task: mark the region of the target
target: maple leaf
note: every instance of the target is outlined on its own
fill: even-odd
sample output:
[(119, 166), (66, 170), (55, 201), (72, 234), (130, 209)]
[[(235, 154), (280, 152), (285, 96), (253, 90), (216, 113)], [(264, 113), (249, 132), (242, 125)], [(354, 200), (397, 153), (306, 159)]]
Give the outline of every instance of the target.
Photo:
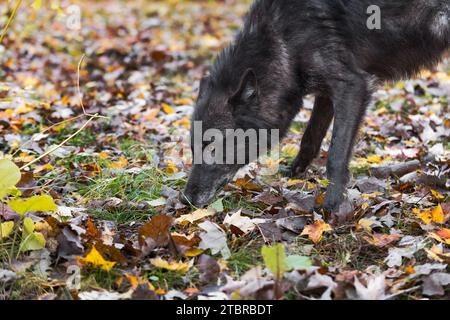
[(429, 236), (437, 240), (442, 243), (444, 243), (448, 245), (450, 245), (450, 229), (444, 228), (436, 232), (432, 232), (428, 235), (431, 235)]
[(330, 225), (322, 221), (318, 220), (316, 220), (313, 225), (307, 225), (302, 232), (301, 235), (308, 235), (309, 239), (315, 243), (317, 243), (316, 244), (322, 240), (323, 234), (323, 233), (327, 231), (331, 231), (332, 229)]
[(440, 224), (444, 223), (445, 219), (443, 210), (441, 206), (442, 205), (438, 205), (437, 207), (432, 210), (431, 214), (433, 222)]
[(425, 224), (429, 224), (432, 222), (436, 222), (434, 223), (440, 224), (444, 223), (445, 219), (444, 213), (442, 208), (439, 204), (437, 207), (430, 211), (431, 210), (420, 210), (416, 208), (413, 209), (413, 213), (415, 213), (419, 219), (420, 218)]
[(76, 257), (77, 262), (81, 265), (84, 266), (91, 266), (93, 267), (102, 269), (106, 271), (110, 271), (114, 266), (116, 262), (105, 260), (102, 255), (98, 252), (94, 245), (89, 252), (86, 256), (87, 257)]
[(157, 246), (162, 246), (160, 247), (166, 246), (169, 242), (170, 238), (169, 229), (171, 226), (173, 221), (172, 217), (165, 215), (155, 215), (151, 220), (141, 227), (140, 227), (138, 232), (139, 234), (139, 242), (142, 246), (144, 243), (146, 238), (150, 238), (154, 240)]
[(232, 255), (228, 247), (227, 242), (226, 235), (224, 231), (216, 224), (209, 221), (206, 221), (198, 225), (206, 232), (201, 233), (199, 236), (202, 240), (199, 246), (200, 249), (210, 249), (212, 254), (216, 254), (219, 252), (222, 254), (223, 258), (227, 259)]

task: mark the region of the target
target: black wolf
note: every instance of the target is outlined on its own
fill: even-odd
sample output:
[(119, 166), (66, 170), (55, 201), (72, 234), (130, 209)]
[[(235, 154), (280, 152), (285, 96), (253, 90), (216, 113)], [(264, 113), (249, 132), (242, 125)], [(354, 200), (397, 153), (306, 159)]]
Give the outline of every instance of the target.
[[(215, 128), (223, 131), (230, 128), (279, 129), (282, 136), (286, 132), (302, 104), (302, 98), (308, 94), (315, 94), (315, 103), (312, 116), (302, 139), (300, 151), (292, 166), (292, 176), (301, 175), (318, 153), (323, 139), (334, 117), (331, 147), (328, 154), (327, 175), (330, 182), (323, 207), (330, 211), (337, 209), (344, 197), (345, 188), (349, 178), (348, 166), (355, 138), (376, 85), (383, 81), (411, 77), (422, 69), (435, 65), (450, 46), (450, 0), (256, 0), (250, 10), (242, 29), (237, 35), (233, 43), (219, 54), (210, 71), (210, 75), (202, 79), (197, 103), (192, 121), (202, 121), (203, 130)], [(186, 200), (197, 206), (202, 206), (211, 201), (217, 191), (231, 179), (240, 166), (236, 164), (195, 164), (192, 169), (184, 193)], [(371, 20), (378, 11), (379, 17), (378, 26)], [(202, 151), (209, 143), (205, 143), (198, 150)]]

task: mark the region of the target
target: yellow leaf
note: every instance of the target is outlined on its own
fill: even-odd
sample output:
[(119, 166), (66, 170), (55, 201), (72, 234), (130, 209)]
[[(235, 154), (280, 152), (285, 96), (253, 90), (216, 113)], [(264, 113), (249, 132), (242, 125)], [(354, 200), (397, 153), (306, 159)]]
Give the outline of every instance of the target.
[(167, 165), (165, 169), (165, 172), (170, 175), (179, 171), (177, 167), (175, 165), (171, 160), (166, 160), (164, 161)]
[(298, 149), (299, 149), (297, 145), (291, 144), (286, 144), (282, 149), (282, 153), (287, 156), (289, 157), (293, 157), (297, 155), (298, 153)]
[(163, 110), (166, 114), (171, 114), (175, 113), (174, 109), (172, 107), (165, 103), (161, 103), (163, 104), (161, 105)]
[(381, 157), (378, 155), (371, 155), (367, 157), (367, 162), (377, 164), (381, 163), (383, 161)]
[(27, 217), (23, 220), (23, 224), (22, 239), (20, 246), (20, 251), (25, 251), (40, 250), (45, 247), (46, 241), (42, 233), (34, 232), (35, 227), (35, 223), (32, 219)]
[(57, 207), (52, 198), (48, 195), (42, 195), (40, 196), (34, 196), (29, 198), (23, 199), (13, 199), (8, 201), (7, 204), (11, 209), (15, 211), (21, 215), (23, 215), (28, 212), (43, 212), (56, 211)]
[(190, 126), (190, 121), (188, 117), (184, 117), (180, 119), (172, 123), (172, 124), (174, 127), (178, 127), (183, 126), (181, 127), (189, 128)]
[(103, 151), (104, 152), (100, 152), (98, 155), (99, 158), (103, 160), (107, 159), (109, 158), (109, 154), (108, 153)]
[(427, 224), (431, 223), (432, 219), (431, 211), (427, 210), (422, 211), (416, 208), (414, 208), (413, 211), (413, 213), (417, 215), (417, 217), (421, 219), (425, 224)]
[(116, 263), (117, 262), (109, 261), (105, 260), (95, 247), (92, 247), (92, 248), (86, 257), (77, 257), (77, 262), (81, 265), (88, 266), (92, 266), (98, 268), (100, 268), (106, 271), (110, 271), (112, 268)]
[(198, 209), (192, 213), (183, 215), (176, 219), (175, 222), (181, 225), (186, 225), (190, 223), (193, 223), (206, 217), (214, 215), (214, 211), (206, 209)]
[(111, 163), (108, 166), (113, 169), (121, 169), (127, 166), (128, 165), (128, 161), (125, 157), (121, 156), (118, 161)]
[(304, 183), (304, 180), (296, 179), (290, 179), (287, 181), (287, 185), (290, 186), (292, 186)]
[(187, 273), (191, 267), (191, 263), (189, 262), (184, 262), (170, 261), (170, 262), (159, 257), (152, 259), (150, 259), (150, 261), (155, 267), (172, 271), (183, 273)]
[(148, 289), (154, 291), (155, 289), (155, 287), (146, 279), (140, 276), (138, 277), (134, 275), (130, 274), (126, 274), (126, 277), (127, 279), (130, 283), (133, 289), (136, 289), (139, 285), (143, 286), (147, 286)]
[(431, 214), (433, 222), (440, 224), (442, 224), (443, 223), (445, 219), (443, 210), (441, 206), (442, 205), (438, 205), (435, 209), (432, 210)]
[(370, 219), (363, 218), (359, 220), (357, 225), (357, 229), (362, 229), (367, 231), (370, 232), (372, 231), (372, 225), (374, 225), (375, 221)]
[(441, 224), (445, 221), (444, 213), (442, 208), (439, 204), (437, 207), (430, 211), (431, 210), (425, 210), (421, 211), (420, 209), (414, 208), (413, 211), (417, 216), (419, 218), (426, 224), (433, 222), (440, 224)]
[(330, 225), (322, 221), (316, 220), (313, 225), (307, 225), (304, 229), (301, 235), (308, 235), (309, 239), (315, 243), (317, 243), (321, 241), (323, 236), (323, 233), (327, 231), (331, 231), (332, 229)]
[(184, 98), (178, 99), (173, 102), (178, 105), (192, 105), (194, 103), (192, 99), (188, 98)]
[(183, 254), (187, 257), (194, 257), (198, 256), (204, 252), (204, 250), (196, 248), (193, 248), (188, 250)]
[(21, 174), (19, 169), (11, 160), (5, 159), (1, 159), (0, 162), (0, 199), (7, 195), (14, 186), (19, 182), (21, 178)]
[(7, 238), (10, 234), (12, 231), (14, 226), (14, 222), (12, 221), (6, 221), (8, 222), (1, 223), (0, 226), (0, 239)]
[(432, 195), (434, 198), (435, 199), (438, 201), (443, 201), (445, 198), (446, 197), (442, 195), (442, 194), (435, 190), (431, 190)]
[(39, 10), (42, 6), (42, 0), (36, 0), (32, 3), (31, 7), (36, 10)]

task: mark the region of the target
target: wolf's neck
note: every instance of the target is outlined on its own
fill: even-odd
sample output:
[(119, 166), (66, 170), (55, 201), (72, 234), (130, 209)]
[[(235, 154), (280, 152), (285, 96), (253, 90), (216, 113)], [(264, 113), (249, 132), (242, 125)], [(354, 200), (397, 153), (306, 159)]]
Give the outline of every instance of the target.
[[(277, 29), (277, 14), (275, 9), (266, 5), (273, 2), (260, 0), (255, 3), (247, 17), (243, 28), (237, 35), (233, 43), (222, 51), (217, 58), (211, 71), (213, 80), (218, 82), (223, 87), (227, 88), (231, 91), (235, 90), (242, 76), (247, 69), (252, 69), (256, 74), (261, 93), (269, 95), (273, 98), (276, 93), (292, 83), (291, 79), (296, 78), (292, 75), (293, 69), (291, 65), (293, 59), (289, 58), (289, 53), (283, 37)], [(265, 8), (263, 13), (261, 8)]]

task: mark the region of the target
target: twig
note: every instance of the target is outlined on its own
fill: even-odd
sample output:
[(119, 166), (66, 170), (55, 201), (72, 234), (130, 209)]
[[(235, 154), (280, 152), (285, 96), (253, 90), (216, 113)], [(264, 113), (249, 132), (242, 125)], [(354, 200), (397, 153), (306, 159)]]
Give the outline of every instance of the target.
[[(42, 134), (50, 130), (55, 127), (68, 122), (71, 122), (85, 116), (85, 114), (80, 114), (80, 115), (70, 118), (54, 124), (52, 125), (40, 132), (40, 134)], [(12, 156), (14, 156), (23, 148), (32, 142), (33, 142), (33, 139), (30, 139), (20, 145), (12, 154)]]
[(71, 135), (62, 142), (53, 148), (49, 150), (37, 158), (28, 163), (20, 168), (20, 170), (24, 170), (23, 169), (28, 167), (32, 164), (38, 161), (49, 154), (55, 151), (61, 147), (71, 139), (82, 131), (94, 118), (95, 117), (90, 117), (83, 125), (83, 126), (79, 128), (76, 132)]
[[(79, 99), (80, 105), (83, 111), (83, 114), (70, 119), (65, 120), (60, 123), (59, 124), (66, 122), (72, 121), (81, 117), (88, 116), (89, 118), (78, 130), (52, 149), (49, 150), (37, 158), (31, 161), (19, 169), (21, 170), (30, 166), (31, 164), (35, 163), (44, 157), (60, 148), (71, 139), (78, 134), (95, 118), (108, 118), (97, 114), (90, 114), (86, 113), (82, 99), (80, 87), (80, 71), (82, 62), (85, 58), (85, 54), (83, 54), (78, 64), (77, 73), (77, 88)], [(44, 132), (57, 125), (59, 125), (55, 124), (43, 131)]]
[(8, 29), (17, 12), (19, 7), (20, 7), (22, 0), (18, 0), (18, 1), (11, 14), (8, 20), (6, 25), (3, 30), (1, 35), (0, 36), (0, 44), (2, 43), (4, 36), (5, 36)]
[(84, 53), (79, 61), (77, 68), (77, 89), (79, 101), (81, 107), (84, 115), (92, 117), (105, 118), (107, 119), (108, 117), (97, 115), (99, 114), (95, 114), (95, 115), (87, 113), (84, 106), (82, 98), (82, 94), (80, 88), (80, 72), (82, 63), (84, 60), (86, 55)]

